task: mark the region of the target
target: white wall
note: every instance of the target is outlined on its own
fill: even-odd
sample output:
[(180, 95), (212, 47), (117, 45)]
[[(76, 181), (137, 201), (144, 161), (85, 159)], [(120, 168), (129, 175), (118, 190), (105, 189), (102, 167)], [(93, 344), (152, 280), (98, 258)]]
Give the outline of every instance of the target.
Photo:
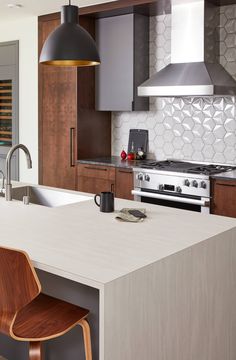
[(19, 141), (27, 146), (31, 152), (33, 164), (33, 170), (28, 170), (26, 166), (26, 162), (24, 154), (21, 154), (20, 159), (20, 180), (25, 182), (36, 183), (38, 182), (38, 32), (37, 17), (27, 17), (23, 19), (11, 21), (0, 21), (0, 42), (19, 40), (19, 120), (20, 124), (19, 133)]

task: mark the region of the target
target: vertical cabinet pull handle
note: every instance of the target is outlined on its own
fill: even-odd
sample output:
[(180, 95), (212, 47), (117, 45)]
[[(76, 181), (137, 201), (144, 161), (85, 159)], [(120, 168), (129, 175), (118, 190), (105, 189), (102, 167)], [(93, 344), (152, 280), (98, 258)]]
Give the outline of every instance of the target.
[(111, 184), (111, 192), (115, 193), (114, 192), (114, 184)]
[(75, 153), (74, 140), (74, 133), (75, 129), (76, 128), (72, 127), (70, 129), (70, 167), (75, 167), (75, 161), (74, 157)]

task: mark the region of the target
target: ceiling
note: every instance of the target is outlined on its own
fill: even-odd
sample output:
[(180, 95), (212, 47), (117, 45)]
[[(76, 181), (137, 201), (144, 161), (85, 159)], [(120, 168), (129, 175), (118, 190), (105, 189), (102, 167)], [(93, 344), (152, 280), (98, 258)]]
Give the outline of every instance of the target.
[[(13, 20), (28, 16), (32, 16), (33, 15), (37, 16), (51, 13), (60, 11), (60, 6), (68, 4), (68, 0), (9, 0), (0, 0), (0, 21)], [(72, 5), (77, 5), (81, 7), (86, 6), (103, 3), (113, 1), (118, 1), (116, 0), (71, 0)], [(20, 4), (23, 6), (20, 8), (9, 8), (7, 5), (9, 4)]]

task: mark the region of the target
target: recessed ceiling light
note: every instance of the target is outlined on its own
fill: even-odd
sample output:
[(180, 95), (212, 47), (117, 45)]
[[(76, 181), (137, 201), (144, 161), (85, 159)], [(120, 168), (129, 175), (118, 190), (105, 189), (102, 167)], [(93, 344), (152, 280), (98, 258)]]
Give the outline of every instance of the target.
[(21, 8), (24, 6), (21, 4), (16, 4), (10, 3), (6, 5), (10, 8)]

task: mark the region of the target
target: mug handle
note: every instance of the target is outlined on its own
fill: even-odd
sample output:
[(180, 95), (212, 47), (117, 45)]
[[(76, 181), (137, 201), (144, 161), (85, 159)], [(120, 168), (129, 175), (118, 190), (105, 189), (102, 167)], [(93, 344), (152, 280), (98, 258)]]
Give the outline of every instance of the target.
[(99, 207), (100, 207), (100, 203), (98, 203), (97, 199), (99, 196), (99, 199), (101, 195), (100, 194), (96, 194), (94, 198), (95, 204)]

